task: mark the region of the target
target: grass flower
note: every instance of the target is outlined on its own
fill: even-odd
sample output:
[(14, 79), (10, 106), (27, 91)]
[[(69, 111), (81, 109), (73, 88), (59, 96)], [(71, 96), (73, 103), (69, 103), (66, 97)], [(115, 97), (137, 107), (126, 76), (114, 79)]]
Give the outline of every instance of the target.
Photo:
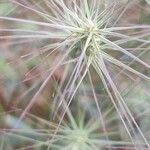
[[(136, 70), (133, 64), (140, 65), (142, 68), (149, 69), (150, 65), (141, 58), (143, 48), (150, 44), (149, 37), (150, 26), (148, 25), (127, 24), (126, 22), (123, 22), (124, 26), (119, 22), (124, 13), (132, 3), (129, 2), (125, 5), (116, 1), (112, 1), (98, 0), (56, 0), (30, 1), (23, 1), (10, 0), (11, 3), (16, 6), (16, 10), (19, 7), (26, 11), (30, 11), (34, 13), (36, 19), (32, 19), (29, 15), (29, 19), (9, 16), (0, 16), (0, 20), (2, 20), (14, 24), (12, 28), (4, 28), (0, 30), (9, 34), (7, 35), (1, 36), (0, 39), (5, 39), (20, 40), (20, 42), (27, 39), (34, 39), (48, 43), (48, 44), (41, 48), (43, 55), (44, 62), (52, 55), (60, 53), (62, 57), (55, 57), (55, 63), (49, 68), (45, 79), (37, 92), (33, 97), (22, 114), (17, 124), (23, 119), (41, 93), (44, 88), (52, 77), (52, 76), (60, 66), (64, 66), (64, 72), (55, 96), (53, 108), (55, 117), (61, 109), (61, 116), (56, 130), (53, 136), (57, 136), (56, 134), (59, 130), (61, 124), (78, 90), (84, 82), (86, 77), (92, 90), (92, 94), (96, 104), (101, 120), (102, 118), (101, 110), (99, 104), (99, 103), (93, 82), (93, 75), (92, 71), (94, 70), (99, 77), (99, 82), (103, 83), (104, 89), (107, 91), (110, 101), (114, 106), (131, 141), (137, 150), (140, 144), (132, 139), (137, 131), (140, 135), (138, 140), (142, 140), (142, 143), (149, 149), (150, 145), (139, 126), (121, 93), (115, 81), (119, 75), (124, 75), (130, 78), (130, 76), (139, 77), (149, 82), (150, 79), (147, 74), (143, 73), (139, 70)], [(75, 149), (79, 149), (80, 142), (85, 143), (86, 140), (89, 140), (84, 132), (77, 128), (74, 130), (69, 130), (69, 141), (76, 147)], [(22, 29), (20, 24), (34, 25), (37, 28), (33, 30), (24, 28)], [(112, 76), (111, 67), (112, 66), (120, 69), (114, 77)], [(128, 63), (123, 61), (124, 57), (128, 59)], [(21, 28), (15, 28), (17, 23)], [(72, 140), (76, 140), (76, 143), (71, 142)], [(138, 49), (140, 53), (135, 52)], [(68, 145), (68, 150), (71, 145)], [(82, 140), (80, 136), (85, 139)]]
[[(122, 145), (126, 146), (127, 144), (131, 145), (131, 143), (122, 141), (119, 139), (119, 132), (115, 131), (116, 127), (117, 116), (115, 116), (115, 112), (114, 109), (110, 109), (112, 110), (106, 108), (103, 115), (106, 117), (106, 123), (108, 128), (112, 123), (112, 122), (116, 122), (113, 126), (110, 127), (113, 128), (106, 133), (104, 132), (103, 130), (103, 126), (100, 120), (98, 119), (97, 121), (97, 116), (90, 118), (92, 119), (86, 119), (89, 118), (89, 114), (83, 110), (80, 109), (82, 108), (75, 107), (78, 108), (78, 112), (73, 116), (72, 111), (71, 113), (70, 108), (67, 112), (66, 118), (63, 121), (58, 133), (57, 134), (53, 140), (53, 137), (54, 133), (57, 128), (58, 125), (54, 123), (36, 116), (28, 113), (26, 119), (22, 120), (17, 129), (4, 129), (0, 131), (6, 136), (3, 136), (3, 150), (9, 144), (10, 146), (11, 144), (13, 148), (17, 148), (16, 147), (20, 150), (25, 149), (52, 149), (57, 150), (62, 149), (67, 150), (71, 149), (75, 150), (82, 149), (82, 150), (86, 149), (90, 150), (95, 149), (100, 149), (98, 148), (104, 149), (105, 147), (109, 147)], [(17, 120), (17, 118), (12, 116), (12, 115), (7, 114), (3, 119), (6, 125), (10, 127), (15, 127), (15, 123)], [(118, 135), (118, 141), (115, 140), (114, 135)], [(24, 145), (20, 145), (18, 148), (18, 143), (27, 143)], [(34, 128), (32, 128), (32, 124), (34, 124)], [(106, 139), (106, 134), (108, 138), (110, 139)], [(13, 140), (10, 139), (13, 137)]]

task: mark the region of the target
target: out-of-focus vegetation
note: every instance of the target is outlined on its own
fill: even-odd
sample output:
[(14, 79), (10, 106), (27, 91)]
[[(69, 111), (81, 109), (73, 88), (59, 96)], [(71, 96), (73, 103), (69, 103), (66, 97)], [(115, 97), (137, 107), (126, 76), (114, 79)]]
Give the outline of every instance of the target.
[[(147, 28), (127, 30), (121, 30), (119, 35), (107, 35), (108, 39), (116, 44), (123, 41), (119, 46), (135, 55), (135, 59), (123, 53), (118, 53), (112, 43), (107, 44), (103, 41), (100, 45), (107, 54), (110, 49), (113, 57), (120, 61), (115, 64), (111, 63), (116, 60), (106, 61), (108, 71), (119, 93), (118, 95), (114, 91), (113, 87), (103, 72), (99, 72), (97, 67), (90, 67), (82, 82), (73, 96), (74, 92), (84, 74), (84, 69), (75, 76), (79, 76), (72, 86), (73, 78), (70, 79), (80, 55), (80, 51), (86, 42), (86, 36), (73, 47), (68, 60), (66, 60), (53, 71), (59, 61), (64, 57), (64, 53), (71, 47), (69, 44), (59, 45), (62, 41), (70, 38), (71, 37), (63, 38), (70, 33), (67, 29), (62, 29), (66, 31), (64, 34), (60, 29), (55, 29), (55, 27), (43, 26), (36, 23), (34, 21), (55, 24), (55, 21), (63, 25), (63, 21), (69, 26), (74, 24), (80, 27), (80, 18), (75, 15), (71, 15), (79, 20), (78, 24), (69, 16), (71, 12), (63, 12), (62, 6), (55, 6), (54, 0), (1, 0), (0, 3), (0, 150), (46, 150), (50, 149), (55, 150), (95, 150), (104, 149), (128, 150), (132, 149), (143, 150), (150, 148), (150, 77), (150, 72), (149, 67), (144, 67), (143, 65), (134, 60), (139, 57), (146, 64), (150, 64), (150, 0), (116, 1), (103, 0), (111, 12), (110, 18), (107, 18), (107, 12), (100, 18), (108, 21), (101, 27), (125, 27), (139, 24), (147, 27)], [(59, 0), (64, 2), (72, 12), (75, 3), (80, 3), (80, 0)], [(142, 74), (138, 75), (133, 71), (124, 69), (124, 66), (115, 66), (122, 61), (126, 66), (130, 66)], [(114, 104), (110, 99), (121, 96), (122, 102), (114, 101)], [(68, 19), (68, 23), (64, 20), (60, 21), (61, 16)], [(12, 20), (11, 18), (23, 19), (24, 21)], [(74, 10), (80, 13), (80, 7)], [(88, 3), (88, 0), (83, 0), (83, 4)], [(90, 56), (90, 51), (87, 51), (86, 56)], [(95, 43), (92, 43), (89, 47), (94, 47)], [(26, 22), (25, 20), (33, 21), (34, 23)], [(47, 77), (52, 73), (50, 80)], [(72, 97), (70, 105), (67, 104)], [(57, 47), (58, 51), (52, 52)], [(47, 39), (43, 36), (51, 36)], [(68, 83), (69, 89), (65, 89)], [(93, 16), (98, 14), (94, 11)], [(89, 62), (85, 58), (84, 62)], [(83, 69), (87, 66), (83, 64)], [(55, 16), (54, 19), (49, 16)], [(133, 37), (124, 37), (124, 35)], [(104, 86), (105, 81), (102, 80), (106, 80), (106, 85)], [(87, 9), (91, 6), (87, 5)], [(119, 10), (116, 14), (115, 10)], [(60, 39), (56, 39), (57, 35)], [(44, 82), (46, 84), (41, 87)], [(139, 39), (134, 41), (134, 38)], [(126, 109), (122, 108), (125, 105)], [(98, 43), (100, 41), (94, 40)], [(119, 103), (125, 104), (123, 106)], [(34, 100), (33, 104), (30, 103)], [(109, 90), (106, 90), (108, 86)]]

